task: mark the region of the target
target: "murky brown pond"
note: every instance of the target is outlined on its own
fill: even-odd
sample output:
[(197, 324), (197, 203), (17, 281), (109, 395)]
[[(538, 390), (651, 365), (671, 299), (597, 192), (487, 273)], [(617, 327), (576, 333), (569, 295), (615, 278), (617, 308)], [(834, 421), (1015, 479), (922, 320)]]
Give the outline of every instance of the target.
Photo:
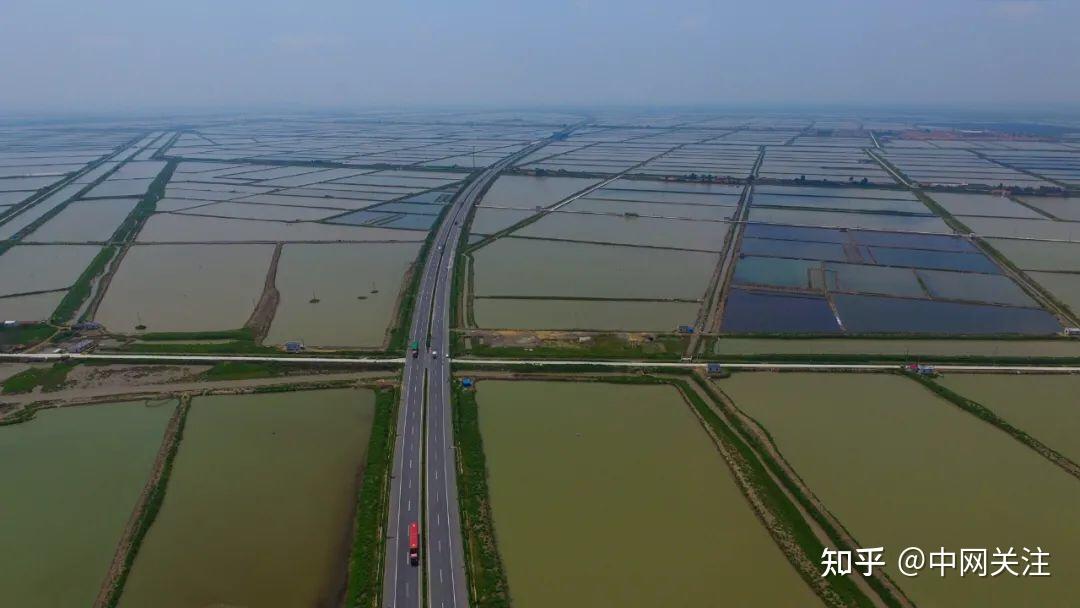
[(90, 606), (98, 594), (126, 524), (149, 477), (169, 419), (177, 402), (169, 401), (105, 404), (40, 411), (30, 422), (0, 428), (0, 575), (0, 605), (47, 607)]
[(484, 380), (478, 384), (479, 417), (487, 463), (496, 533), (515, 607), (673, 606), (712, 606), (721, 602), (735, 606), (802, 606), (819, 604), (753, 514), (712, 441), (673, 386), (633, 386), (594, 383), (501, 381)]
[(95, 318), (113, 332), (134, 333), (138, 325), (145, 325), (148, 332), (227, 330), (242, 327), (254, 309), (262, 291), (275, 246), (259, 244), (227, 245), (200, 244), (196, 245), (144, 245), (131, 247), (111, 282)]
[[(741, 409), (761, 423), (799, 475), (863, 547), (885, 546), (889, 574), (917, 604), (928, 606), (1068, 606), (1074, 603), (1077, 588), (1070, 574), (1080, 568), (1080, 518), (1076, 517), (1080, 488), (1076, 479), (1006, 434), (931, 393), (916, 382), (894, 374), (740, 373), (716, 382)], [(1051, 577), (1039, 578), (1004, 576), (981, 578), (926, 572), (916, 577), (902, 577), (895, 568), (898, 553), (911, 545), (926, 550), (1010, 547), (1041, 547), (1051, 553)]]
[(938, 380), (942, 385), (985, 406), (1010, 423), (1073, 460), (1080, 463), (1080, 444), (1077, 439), (1080, 435), (1080, 375), (1025, 375), (949, 374)]
[(374, 410), (374, 396), (370, 391), (345, 389), (256, 395), (199, 397), (193, 401), (161, 511), (146, 537), (120, 600), (123, 607), (194, 608), (209, 606), (236, 606), (283, 607), (336, 605), (344, 583), (356, 496), (358, 468), (365, 454)]
[[(418, 255), (420, 243), (389, 243), (385, 244), (289, 244), (284, 247), (278, 268), (276, 283), (281, 299), (267, 338), (266, 344), (276, 344), (291, 340), (302, 340), (306, 345), (327, 346), (355, 346), (374, 347), (382, 344), (404, 281), (405, 271)], [(313, 297), (320, 301), (312, 304)]]

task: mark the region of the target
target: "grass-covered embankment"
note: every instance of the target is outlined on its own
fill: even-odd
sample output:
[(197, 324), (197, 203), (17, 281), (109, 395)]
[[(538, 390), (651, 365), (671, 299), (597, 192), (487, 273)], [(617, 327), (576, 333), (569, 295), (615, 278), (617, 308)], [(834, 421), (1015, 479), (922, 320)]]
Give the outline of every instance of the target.
[(593, 360), (622, 359), (673, 361), (680, 360), (689, 341), (689, 337), (680, 335), (658, 335), (651, 340), (631, 341), (618, 334), (592, 334), (586, 342), (559, 341), (527, 346), (490, 345), (481, 343), (475, 338), (470, 339), (471, 345), (466, 349), (463, 344), (464, 336), (455, 332), (452, 336), (454, 353), (480, 358)]
[(180, 400), (174, 417), (167, 428), (163, 446), (147, 489), (135, 512), (133, 521), (119, 547), (116, 559), (109, 573), (95, 606), (114, 608), (118, 605), (124, 587), (140, 548), (164, 501), (167, 485), (182, 438), (187, 416), (190, 409), (190, 397), (185, 397)]
[(52, 322), (58, 324), (67, 323), (73, 318), (85, 301), (91, 294), (94, 281), (103, 273), (106, 267), (116, 254), (117, 247), (109, 245), (102, 248), (68, 291), (52, 315)]
[(147, 219), (155, 212), (157, 202), (165, 196), (166, 187), (179, 163), (177, 160), (170, 160), (151, 183), (143, 197), (113, 235), (113, 241), (122, 242), (129, 242), (133, 240)]
[(257, 344), (253, 330), (248, 327), (234, 330), (221, 330), (190, 332), (151, 332), (138, 336), (136, 340), (115, 346), (110, 349), (120, 352), (155, 354), (268, 354), (280, 352), (278, 348)]
[(387, 518), (389, 484), (396, 425), (396, 413), (399, 391), (395, 388), (376, 392), (375, 411), (369, 442), (366, 461), (358, 499), (354, 523), (354, 539), (349, 564), (348, 583), (346, 597), (349, 608), (376, 608), (380, 603), (382, 584), (382, 560), (385, 550), (385, 533), (383, 528)]
[(273, 363), (259, 362), (246, 362), (242, 361), (234, 362), (226, 361), (217, 363), (207, 371), (200, 375), (200, 379), (211, 381), (234, 380), (243, 380), (274, 377), (286, 372), (281, 366)]

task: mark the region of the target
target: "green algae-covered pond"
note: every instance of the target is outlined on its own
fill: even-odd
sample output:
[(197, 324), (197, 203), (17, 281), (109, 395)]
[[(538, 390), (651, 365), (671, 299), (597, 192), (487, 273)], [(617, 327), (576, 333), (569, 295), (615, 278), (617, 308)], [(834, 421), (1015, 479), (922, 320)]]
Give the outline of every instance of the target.
[(479, 419), (486, 457), (496, 535), (514, 603), (518, 608), (619, 606), (624, 608), (668, 606), (805, 606), (819, 603), (808, 586), (799, 578), (745, 501), (714, 444), (674, 387), (587, 383), (484, 380), (478, 386)]
[(169, 419), (175, 409), (176, 401), (95, 405), (39, 411), (33, 420), (0, 428), (0, 598), (0, 606), (67, 608), (92, 605), (107, 572), (127, 522), (150, 475)]
[(370, 391), (344, 389), (254, 395), (198, 397), (193, 400), (162, 508), (143, 543), (122, 596), (121, 607), (192, 608), (208, 606), (239, 606), (280, 607), (337, 605), (343, 592), (359, 469), (365, 454), (374, 410), (374, 396)]

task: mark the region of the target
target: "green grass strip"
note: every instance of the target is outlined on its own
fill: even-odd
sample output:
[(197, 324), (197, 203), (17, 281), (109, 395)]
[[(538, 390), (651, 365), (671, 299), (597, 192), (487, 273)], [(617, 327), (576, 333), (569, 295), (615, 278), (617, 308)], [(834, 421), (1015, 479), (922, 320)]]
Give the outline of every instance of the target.
[(267, 362), (226, 362), (217, 363), (201, 375), (202, 380), (241, 380), (265, 378), (281, 375), (284, 371), (280, 365)]
[(102, 248), (68, 291), (52, 315), (52, 323), (60, 324), (69, 322), (85, 301), (91, 294), (93, 282), (104, 270), (116, 253), (117, 247), (109, 245)]
[(167, 487), (177, 452), (181, 443), (188, 413), (190, 409), (190, 402), (180, 401), (178, 414), (177, 427), (163, 465), (161, 476), (149, 491), (146, 502), (138, 518), (132, 538), (131, 545), (125, 556), (124, 562), (104, 604), (108, 608), (115, 608), (118, 604), (124, 587), (140, 548), (164, 501)]
[(502, 608), (510, 606), (510, 597), (506, 574), (497, 547), (489, 497), (486, 462), (480, 430), (475, 392), (463, 388), (455, 381), (452, 393), (454, 438), (458, 451), (458, 493), (465, 553), (465, 560), (471, 603), (475, 608)]
[(572, 345), (539, 345), (532, 347), (502, 346), (492, 346), (481, 344), (474, 338), (468, 355), (475, 357), (537, 359), (634, 359), (679, 361), (690, 338), (684, 336), (664, 335), (656, 336), (652, 342), (644, 341), (637, 343), (631, 343), (618, 335), (592, 335), (590, 340)]
[(383, 528), (387, 518), (389, 483), (396, 424), (396, 411), (398, 400), (398, 388), (377, 391), (375, 405), (376, 409), (367, 452), (367, 457), (358, 499), (355, 517), (353, 546), (350, 560), (347, 591), (347, 605), (354, 608), (376, 608), (381, 600), (382, 578), (382, 557), (385, 551), (385, 534)]
[(233, 340), (254, 340), (254, 334), (252, 330), (248, 328), (243, 328), (232, 330), (217, 330), (190, 332), (149, 332), (138, 336), (139, 339), (145, 341), (178, 341), (201, 340), (220, 340), (224, 339)]
[(7, 394), (30, 393), (36, 387), (41, 386), (43, 391), (48, 392), (58, 390), (66, 381), (67, 375), (75, 365), (71, 363), (59, 363), (47, 368), (31, 368), (18, 373), (4, 380), (2, 384), (2, 393)]
[(0, 345), (26, 345), (39, 343), (51, 337), (56, 330), (51, 326), (41, 323), (24, 325), (7, 328), (0, 328)]

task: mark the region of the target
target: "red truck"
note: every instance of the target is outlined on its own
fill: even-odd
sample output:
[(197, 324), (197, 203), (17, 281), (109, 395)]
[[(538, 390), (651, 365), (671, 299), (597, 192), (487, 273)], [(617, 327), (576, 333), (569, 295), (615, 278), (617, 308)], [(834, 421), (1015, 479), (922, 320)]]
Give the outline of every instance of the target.
[(412, 566), (417, 566), (419, 563), (419, 537), (418, 524), (414, 522), (409, 525), (409, 561)]

